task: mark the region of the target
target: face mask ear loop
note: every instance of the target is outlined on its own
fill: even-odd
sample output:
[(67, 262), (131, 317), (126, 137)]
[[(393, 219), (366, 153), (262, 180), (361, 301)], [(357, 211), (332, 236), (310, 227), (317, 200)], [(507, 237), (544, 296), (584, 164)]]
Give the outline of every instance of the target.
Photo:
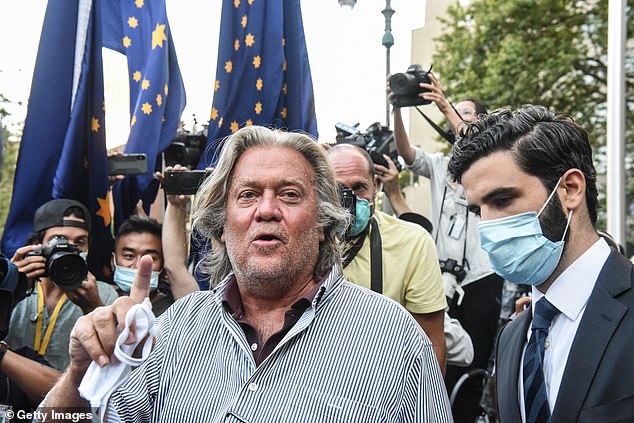
[(573, 211), (571, 208), (569, 215), (565, 229), (562, 238), (561, 242), (562, 241), (565, 239), (567, 231), (569, 227), (569, 225), (571, 221), (574, 209)]
[(551, 199), (555, 193), (558, 187), (561, 180), (561, 177), (560, 177), (557, 182), (554, 188), (551, 192), (549, 196), (544, 204), (537, 214), (537, 216), (538, 218), (549, 203)]

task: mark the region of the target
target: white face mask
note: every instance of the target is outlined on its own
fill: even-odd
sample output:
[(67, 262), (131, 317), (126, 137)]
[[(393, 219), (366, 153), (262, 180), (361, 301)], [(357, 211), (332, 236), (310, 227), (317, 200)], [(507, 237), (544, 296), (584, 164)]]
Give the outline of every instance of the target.
[[(93, 408), (98, 408), (97, 413), (101, 414), (105, 410), (111, 394), (115, 389), (125, 381), (132, 370), (143, 363), (148, 357), (152, 349), (153, 338), (156, 330), (154, 324), (155, 319), (149, 299), (146, 297), (142, 303), (134, 305), (127, 313), (125, 317), (125, 327), (116, 340), (114, 355), (118, 358), (102, 368), (93, 361), (89, 366), (78, 388), (79, 393), (84, 399), (88, 400)], [(125, 344), (133, 321), (135, 325), (135, 335), (136, 341), (132, 344)], [(133, 357), (134, 351), (142, 343), (141, 358)]]

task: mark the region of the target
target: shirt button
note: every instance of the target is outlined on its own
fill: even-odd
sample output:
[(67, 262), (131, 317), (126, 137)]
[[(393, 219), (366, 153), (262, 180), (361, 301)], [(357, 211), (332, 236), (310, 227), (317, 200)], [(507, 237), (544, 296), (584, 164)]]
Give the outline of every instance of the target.
[(252, 351), (256, 351), (258, 347), (257, 343), (253, 343), (251, 346)]
[(551, 339), (546, 339), (544, 343), (544, 348), (547, 349), (549, 348), (551, 343), (550, 340)]
[(248, 385), (248, 390), (252, 392), (254, 392), (258, 389), (258, 385), (255, 383), (253, 382)]

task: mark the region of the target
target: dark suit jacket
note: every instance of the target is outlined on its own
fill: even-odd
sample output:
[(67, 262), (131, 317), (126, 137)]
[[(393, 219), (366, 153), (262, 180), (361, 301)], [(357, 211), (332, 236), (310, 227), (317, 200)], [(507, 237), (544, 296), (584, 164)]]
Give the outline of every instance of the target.
[[(577, 422), (608, 423), (613, 422), (634, 422), (634, 288), (634, 276), (632, 263), (625, 257), (613, 251), (609, 256), (596, 282), (573, 342), (567, 362), (552, 417), (552, 423)], [(496, 396), (500, 423), (510, 423), (521, 422), (518, 398), (518, 383), (520, 363), (528, 329), (532, 318), (532, 312), (528, 310), (502, 329), (498, 338), (496, 353)]]

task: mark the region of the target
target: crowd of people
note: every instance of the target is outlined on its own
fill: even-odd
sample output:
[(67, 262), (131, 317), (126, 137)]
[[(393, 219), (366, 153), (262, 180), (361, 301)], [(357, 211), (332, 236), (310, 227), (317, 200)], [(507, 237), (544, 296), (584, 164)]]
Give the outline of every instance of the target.
[[(73, 271), (79, 269), (90, 247), (90, 214), (83, 204), (66, 198), (48, 201), (35, 212), (32, 235), (0, 269), (0, 275), (25, 280), (32, 289), (13, 308), (6, 335), (0, 345), (1, 406), (25, 410), (84, 410), (106, 421), (289, 421), (518, 422), (633, 421), (634, 412), (634, 367), (630, 365), (634, 273), (630, 262), (596, 230), (598, 194), (590, 144), (586, 132), (571, 119), (537, 105), (488, 113), (478, 100), (469, 97), (451, 106), (433, 75), (419, 96), (441, 110), (456, 138), (451, 155), (426, 151), (410, 143), (399, 108), (394, 106), (394, 141), (407, 169), (430, 180), (430, 218), (413, 212), (398, 186), (398, 167), (386, 154), (378, 164), (364, 148), (349, 144), (326, 145), (302, 134), (253, 126), (241, 128), (225, 141), (217, 165), (194, 196), (168, 195), (162, 223), (146, 216), (132, 216), (117, 228), (111, 264), (113, 282), (98, 281), (88, 270), (71, 279), (40, 251), (63, 242), (72, 245)], [(145, 304), (157, 320), (142, 359), (132, 367), (118, 367), (116, 380), (90, 366), (107, 369), (119, 364), (121, 346), (139, 344), (131, 318)], [(187, 261), (189, 236), (186, 222), (190, 213), (194, 230), (210, 246), (196, 265), (196, 275), (204, 275), (211, 289), (201, 289)], [(510, 286), (528, 293), (509, 317), (503, 308)], [(382, 190), (394, 213), (381, 212), (376, 202)], [(79, 387), (100, 386), (89, 399)], [(353, 201), (343, 204), (342, 191)]]

